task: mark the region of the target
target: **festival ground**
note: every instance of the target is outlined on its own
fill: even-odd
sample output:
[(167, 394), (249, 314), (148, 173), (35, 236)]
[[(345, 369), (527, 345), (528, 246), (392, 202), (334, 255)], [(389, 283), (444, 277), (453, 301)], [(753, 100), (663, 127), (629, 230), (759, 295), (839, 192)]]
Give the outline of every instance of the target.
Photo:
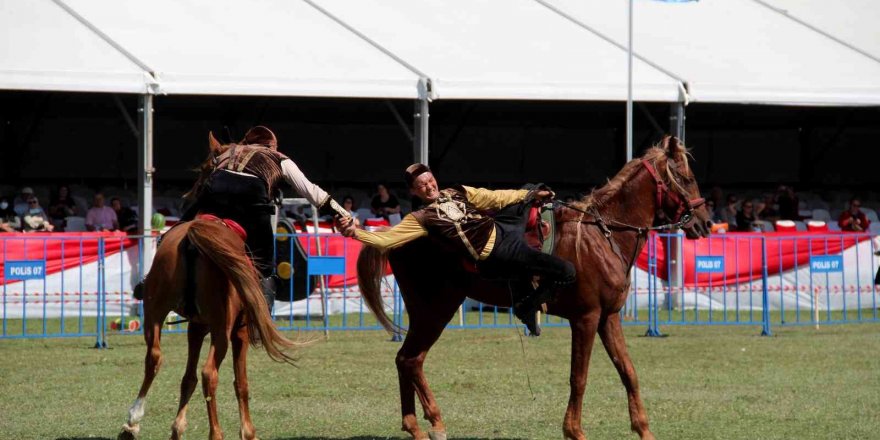
[[(642, 326), (625, 328), (629, 348), (638, 371), (652, 429), (659, 439), (877, 439), (880, 411), (880, 324), (858, 324), (839, 326), (775, 328), (773, 337), (760, 337), (757, 327), (665, 327), (668, 338), (645, 338)], [(442, 407), (450, 439), (560, 439), (562, 417), (568, 397), (569, 329), (553, 327), (538, 339), (526, 339), (524, 355), (517, 332), (511, 329), (447, 331), (427, 358), (426, 373)], [(394, 352), (400, 347), (379, 331), (337, 332), (301, 351), (298, 368), (274, 363), (257, 350), (250, 359), (251, 408), (258, 434), (262, 439), (306, 440), (401, 439)], [(108, 350), (91, 350), (94, 338), (1, 341), (0, 366), (0, 437), (12, 439), (115, 439), (142, 378), (144, 348), (140, 336), (114, 336)], [(624, 391), (598, 339), (585, 398), (585, 429), (590, 439), (636, 439), (629, 429)], [(148, 397), (141, 437), (145, 439), (167, 438), (176, 409), (179, 383), (185, 362), (185, 335), (163, 336), (164, 365)], [(221, 423), (228, 438), (237, 438), (238, 416), (232, 384), (231, 358), (221, 368), (219, 395)], [(193, 398), (187, 439), (207, 437), (205, 406), (200, 398)]]

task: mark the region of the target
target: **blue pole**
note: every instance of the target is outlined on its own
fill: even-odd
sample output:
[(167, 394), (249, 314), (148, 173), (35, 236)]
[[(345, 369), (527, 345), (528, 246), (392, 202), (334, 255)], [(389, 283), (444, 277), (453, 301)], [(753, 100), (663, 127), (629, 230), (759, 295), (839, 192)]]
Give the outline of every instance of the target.
[(761, 236), (762, 246), (762, 301), (763, 309), (762, 313), (763, 327), (761, 335), (764, 336), (772, 336), (770, 325), (769, 302), (768, 288), (767, 285), (768, 280), (767, 257), (766, 237)]

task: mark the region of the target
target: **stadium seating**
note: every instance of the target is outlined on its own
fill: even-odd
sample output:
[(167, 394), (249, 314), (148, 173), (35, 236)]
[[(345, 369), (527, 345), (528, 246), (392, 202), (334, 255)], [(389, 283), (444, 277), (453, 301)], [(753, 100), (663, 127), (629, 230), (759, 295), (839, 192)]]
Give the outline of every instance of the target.
[(776, 232), (796, 232), (797, 228), (796, 222), (789, 220), (777, 220), (775, 227)]
[(833, 220), (828, 210), (824, 208), (813, 208), (811, 218), (814, 220), (825, 221), (823, 222), (829, 223)]
[(75, 216), (71, 216), (66, 218), (65, 232), (81, 232), (86, 231), (85, 217)]

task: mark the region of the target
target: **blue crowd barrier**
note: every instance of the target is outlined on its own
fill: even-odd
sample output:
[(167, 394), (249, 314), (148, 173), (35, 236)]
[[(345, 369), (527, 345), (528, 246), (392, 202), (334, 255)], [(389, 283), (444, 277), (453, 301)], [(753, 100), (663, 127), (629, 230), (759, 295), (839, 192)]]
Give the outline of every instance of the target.
[[(759, 327), (764, 335), (777, 326), (878, 322), (880, 296), (873, 280), (877, 267), (873, 238), (865, 234), (790, 235), (768, 234), (725, 234), (699, 240), (687, 240), (680, 234), (653, 234), (631, 275), (630, 292), (621, 314), (624, 325), (645, 326), (647, 335), (660, 335), (663, 325), (745, 325)], [(2, 338), (94, 337), (96, 347), (106, 347), (108, 335), (141, 334), (143, 307), (132, 295), (134, 285), (144, 277), (146, 249), (155, 248), (156, 236), (92, 235), (56, 234), (0, 236), (4, 271), (2, 290)], [(272, 311), (277, 324), (282, 330), (305, 331), (372, 330), (381, 328), (360, 297), (356, 281), (345, 276), (352, 273), (351, 242), (336, 234), (276, 234), (278, 275), (285, 279)], [(509, 308), (495, 307), (468, 299), (447, 327), (454, 329), (522, 327)], [(408, 318), (398, 287), (390, 276), (382, 289), (387, 312), (398, 326), (406, 327)], [(567, 326), (565, 319), (542, 316), (543, 326)], [(168, 325), (164, 331), (183, 332), (187, 325)], [(180, 319), (172, 315), (168, 322)]]

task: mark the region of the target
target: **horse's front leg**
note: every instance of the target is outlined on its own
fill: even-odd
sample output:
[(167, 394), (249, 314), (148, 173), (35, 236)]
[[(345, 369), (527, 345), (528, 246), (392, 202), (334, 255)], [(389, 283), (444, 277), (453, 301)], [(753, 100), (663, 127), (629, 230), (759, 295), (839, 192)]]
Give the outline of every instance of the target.
[(222, 330), (211, 330), (211, 345), (202, 372), (202, 384), (204, 396), (206, 401), (209, 424), (209, 440), (223, 440), (223, 434), (219, 422), (216, 399), (216, 391), (219, 378), (219, 367), (225, 357), (229, 343), (229, 335)]
[[(440, 292), (435, 296), (425, 296), (429, 298), (443, 298), (445, 294), (446, 301), (410, 311), (411, 325), (403, 345), (396, 358), (396, 362), (400, 379), (403, 416), (403, 430), (410, 433), (416, 439), (425, 439), (426, 435), (418, 428), (413, 398), (413, 391), (418, 395), (426, 418), (432, 425), (427, 437), (433, 440), (446, 440), (446, 427), (442, 420), (441, 412), (424, 374), (423, 365), (428, 351), (439, 338), (445, 327), (465, 297), (447, 292)], [(432, 295), (426, 291), (424, 295)]]
[(649, 431), (647, 414), (640, 395), (637, 375), (626, 348), (619, 311), (607, 316), (602, 322), (598, 330), (601, 339), (610, 358), (618, 372), (627, 392), (628, 404), (632, 430), (638, 434), (641, 440), (655, 440), (654, 435)]
[(161, 331), (162, 323), (152, 318), (161, 314), (152, 312), (148, 310), (145, 318), (144, 337), (147, 348), (145, 359), (144, 377), (137, 397), (129, 410), (128, 422), (123, 425), (123, 429), (117, 437), (120, 440), (130, 440), (136, 438), (140, 430), (140, 422), (144, 416), (145, 408), (145, 399), (148, 391), (161, 366), (163, 358), (160, 347)]
[(239, 406), (240, 424), (240, 440), (252, 440), (256, 439), (255, 429), (251, 420), (249, 409), (249, 390), (247, 374), (247, 355), (249, 344), (248, 326), (242, 326), (233, 331), (232, 338), (234, 373), (235, 379), (234, 383), (235, 391)]
[(581, 425), (581, 417), (584, 391), (586, 386), (591, 353), (600, 318), (598, 311), (577, 317), (573, 317), (570, 321), (572, 336), (571, 350), (570, 397), (563, 424), (564, 439), (581, 440), (587, 440)]
[(187, 427), (187, 420), (186, 415), (189, 402), (198, 382), (197, 370), (199, 357), (205, 336), (208, 330), (204, 325), (194, 322), (190, 322), (188, 330), (188, 355), (185, 372), (180, 385), (180, 399), (178, 413), (172, 426), (171, 440), (179, 440), (183, 438), (183, 434)]

